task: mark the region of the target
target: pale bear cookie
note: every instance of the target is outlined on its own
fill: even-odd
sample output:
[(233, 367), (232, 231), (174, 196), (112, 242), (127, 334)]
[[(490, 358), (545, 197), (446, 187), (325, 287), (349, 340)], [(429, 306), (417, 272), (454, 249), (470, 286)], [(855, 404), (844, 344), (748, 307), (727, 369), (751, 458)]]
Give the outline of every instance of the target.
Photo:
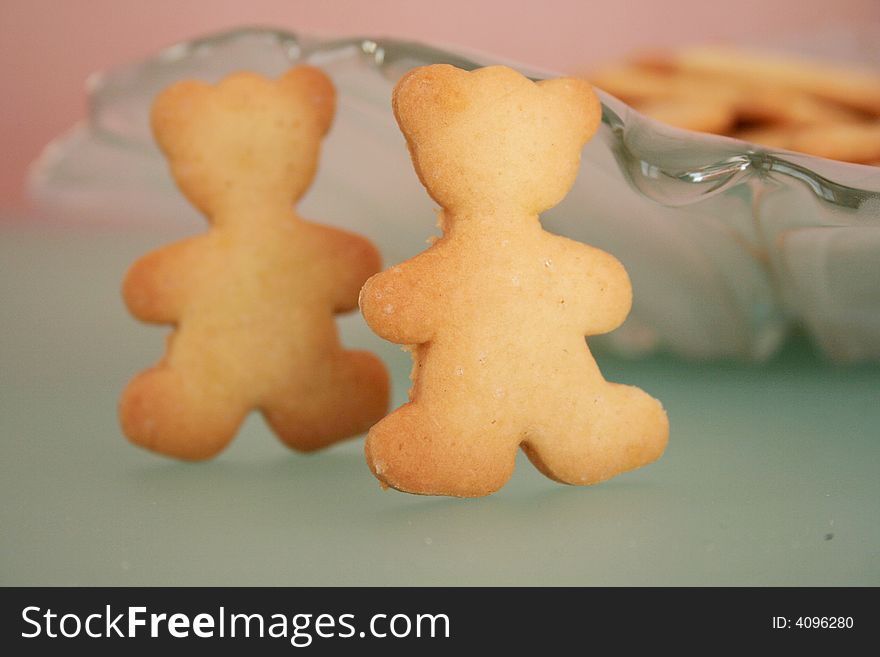
[(182, 459), (205, 459), (224, 449), (249, 411), (259, 409), (282, 441), (294, 449), (310, 451), (363, 432), (386, 413), (389, 380), (383, 364), (370, 353), (341, 349), (333, 314), (356, 309), (359, 288), (381, 265), (375, 246), (360, 236), (304, 220), (294, 210), (294, 203), (306, 192), (316, 171), (321, 141), (331, 123), (335, 108), (335, 91), (328, 77), (313, 67), (298, 67), (274, 81), (247, 72), (231, 75), (215, 86), (193, 81), (177, 83), (160, 95), (152, 108), (152, 129), (182, 193), (210, 220), (209, 232), (156, 250), (135, 263), (124, 282), (124, 299), (133, 315), (147, 322), (175, 324), (165, 356), (158, 365), (136, 376), (125, 390), (120, 403), (121, 427), (133, 443)]
[(621, 324), (631, 308), (631, 285), (622, 264), (604, 251), (543, 231), (537, 214), (559, 203), (574, 183), (583, 146), (597, 129), (601, 107), (589, 84), (572, 78), (535, 83), (506, 67), (491, 67), (469, 73), (445, 64), (411, 70), (397, 85), (393, 98), (394, 113), (407, 141), (416, 171), (429, 193), (441, 207), (442, 236), (422, 254), (371, 278), (360, 293), (361, 310), (373, 331), (393, 342), (410, 346), (414, 362), (410, 401), (370, 429), (366, 445), (367, 461), (381, 484), (412, 493), (478, 497), (499, 489), (511, 475), (517, 450), (521, 446), (535, 465), (550, 478), (569, 484), (593, 484), (658, 459), (667, 444), (668, 422), (661, 404), (637, 388), (604, 381), (583, 337), (606, 332)]

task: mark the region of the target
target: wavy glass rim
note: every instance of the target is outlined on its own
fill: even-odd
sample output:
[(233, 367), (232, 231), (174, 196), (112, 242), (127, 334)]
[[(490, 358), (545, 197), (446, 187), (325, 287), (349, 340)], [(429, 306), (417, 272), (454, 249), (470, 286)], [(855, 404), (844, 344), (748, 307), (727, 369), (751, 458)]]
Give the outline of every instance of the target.
[[(823, 201), (839, 207), (857, 209), (868, 203), (880, 205), (880, 167), (827, 159), (787, 150), (766, 147), (734, 138), (676, 128), (651, 119), (603, 90), (596, 88), (602, 104), (602, 121), (615, 137), (614, 153), (628, 179), (639, 192), (663, 205), (688, 205), (721, 193), (752, 175), (780, 174), (802, 183)], [(181, 42), (167, 47), (145, 60), (92, 74), (88, 79), (89, 105), (87, 120), (98, 135), (116, 142), (125, 138), (106, 132), (95, 119), (96, 109), (92, 101), (100, 96), (103, 89), (113, 84), (118, 70), (146, 74), (153, 69), (246, 36), (270, 37), (292, 64), (345, 49), (356, 49), (368, 64), (392, 83), (396, 82), (393, 72), (431, 63), (447, 63), (468, 71), (488, 65), (505, 64), (536, 80), (572, 75), (537, 68), (486, 53), (455, 46), (455, 50), (468, 53), (462, 56), (442, 46), (390, 37), (304, 35), (278, 28), (255, 25), (235, 28)], [(672, 166), (663, 162), (662, 151), (643, 152), (626, 135), (635, 124), (678, 144), (699, 142), (703, 152), (710, 143), (727, 156), (702, 162), (698, 154), (694, 162)], [(872, 181), (867, 187), (856, 187), (837, 181), (850, 177)], [(670, 184), (679, 188), (674, 195), (669, 193)], [(410, 62), (402, 69), (398, 64)]]

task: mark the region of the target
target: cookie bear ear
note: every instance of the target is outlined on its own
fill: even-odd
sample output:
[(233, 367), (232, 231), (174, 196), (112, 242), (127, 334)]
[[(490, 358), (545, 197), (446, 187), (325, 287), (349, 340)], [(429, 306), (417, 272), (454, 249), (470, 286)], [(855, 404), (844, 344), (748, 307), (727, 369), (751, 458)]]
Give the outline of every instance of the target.
[(315, 110), (322, 136), (328, 132), (334, 118), (336, 106), (336, 95), (335, 88), (330, 78), (321, 70), (313, 66), (302, 65), (290, 69), (279, 79), (278, 84), (295, 90), (306, 99)]
[(201, 115), (204, 103), (212, 90), (211, 85), (198, 81), (188, 80), (174, 84), (162, 92), (153, 103), (150, 116), (151, 128), (158, 143), (164, 152), (169, 153), (172, 146), (186, 140), (181, 138), (187, 130), (191, 120)]
[(574, 78), (558, 78), (560, 79), (547, 80), (537, 83), (543, 90), (550, 93), (563, 102), (567, 115), (574, 124), (575, 132), (584, 144), (589, 140), (597, 130), (601, 120), (601, 104), (591, 85), (585, 80)]
[(434, 130), (445, 122), (451, 114), (462, 112), (468, 107), (467, 85), (469, 73), (451, 65), (437, 64), (412, 69), (401, 78), (395, 87), (392, 98), (392, 107), (396, 120), (407, 139), (416, 138), (427, 128)]

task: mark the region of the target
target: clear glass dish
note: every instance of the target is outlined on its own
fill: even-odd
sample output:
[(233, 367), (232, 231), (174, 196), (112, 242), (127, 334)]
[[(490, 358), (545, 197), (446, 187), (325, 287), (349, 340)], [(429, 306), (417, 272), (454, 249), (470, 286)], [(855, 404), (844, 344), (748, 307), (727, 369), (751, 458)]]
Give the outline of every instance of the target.
[[(543, 216), (547, 229), (598, 246), (616, 255), (628, 268), (634, 287), (634, 308), (625, 325), (600, 341), (632, 355), (663, 348), (688, 357), (735, 357), (760, 360), (774, 353), (792, 327), (802, 326), (829, 357), (841, 361), (880, 359), (880, 167), (849, 164), (766, 148), (731, 139), (676, 129), (649, 120), (613, 97), (600, 93), (604, 108), (601, 133), (585, 147), (581, 174), (566, 200)], [(189, 223), (196, 229), (205, 222), (177, 191), (149, 132), (148, 111), (153, 98), (162, 88), (183, 77), (217, 81), (230, 71), (248, 69), (275, 77), (296, 63), (311, 63), (326, 70), (338, 87), (338, 115), (324, 146), (320, 173), (300, 209), (305, 216), (361, 232), (377, 242), (389, 265), (421, 252), (434, 223), (433, 204), (418, 181), (390, 109), (390, 93), (398, 77), (413, 66), (443, 62), (466, 68), (504, 62), (535, 78), (558, 76), (482, 55), (458, 53), (417, 43), (367, 38), (318, 38), (271, 29), (246, 28), (176, 45), (136, 64), (90, 78), (88, 120), (50, 144), (32, 169), (29, 187), (39, 207), (79, 222), (86, 217), (105, 217), (119, 223)]]

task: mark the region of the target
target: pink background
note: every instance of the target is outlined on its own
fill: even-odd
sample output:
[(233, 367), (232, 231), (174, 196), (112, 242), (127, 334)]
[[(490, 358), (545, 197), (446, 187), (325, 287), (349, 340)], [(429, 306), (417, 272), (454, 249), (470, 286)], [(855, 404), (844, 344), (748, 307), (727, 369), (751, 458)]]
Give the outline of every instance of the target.
[(446, 0), (442, 2), (391, 0), (356, 1), (254, 0), (241, 1), (199, 0), (0, 0), (0, 56), (4, 65), (2, 76), (3, 99), (0, 111), (0, 210), (21, 209), (27, 205), (23, 188), (27, 167), (48, 141), (84, 116), (84, 82), (89, 73), (139, 59), (179, 40), (239, 25), (267, 25), (302, 31), (379, 36), (399, 36), (478, 49), (553, 70), (575, 71), (642, 47), (717, 40), (756, 40), (770, 43), (775, 35), (805, 34), (831, 26), (880, 21), (880, 0), (733, 0), (729, 2), (621, 0), (600, 3), (581, 0), (545, 0), (531, 3), (499, 0)]

